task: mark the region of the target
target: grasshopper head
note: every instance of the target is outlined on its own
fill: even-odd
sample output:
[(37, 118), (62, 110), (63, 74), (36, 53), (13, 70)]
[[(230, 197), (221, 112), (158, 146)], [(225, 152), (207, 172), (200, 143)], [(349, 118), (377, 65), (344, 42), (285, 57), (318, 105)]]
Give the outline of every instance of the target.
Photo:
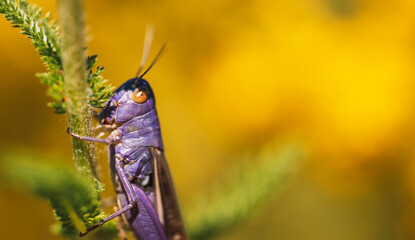
[(100, 115), (100, 120), (101, 124), (119, 124), (125, 122), (143, 114), (147, 113), (155, 108), (155, 101), (153, 92), (149, 84), (146, 80), (137, 77), (127, 81), (115, 91), (113, 95)]

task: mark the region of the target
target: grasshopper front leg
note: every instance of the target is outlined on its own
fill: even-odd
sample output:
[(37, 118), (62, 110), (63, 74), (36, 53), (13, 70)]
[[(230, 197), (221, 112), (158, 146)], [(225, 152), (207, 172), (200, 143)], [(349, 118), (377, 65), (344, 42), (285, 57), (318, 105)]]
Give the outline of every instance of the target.
[(97, 138), (85, 136), (81, 136), (77, 134), (70, 131), (69, 126), (67, 129), (67, 133), (71, 135), (73, 137), (81, 140), (94, 142), (103, 143), (108, 144), (106, 145), (112, 144), (118, 141), (119, 141), (119, 137), (111, 135), (110, 137), (102, 139), (101, 138)]

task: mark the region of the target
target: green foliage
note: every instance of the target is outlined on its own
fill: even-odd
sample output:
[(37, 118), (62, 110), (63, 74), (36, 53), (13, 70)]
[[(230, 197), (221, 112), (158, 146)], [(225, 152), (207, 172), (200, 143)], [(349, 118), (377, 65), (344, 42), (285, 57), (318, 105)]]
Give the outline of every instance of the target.
[[(96, 188), (86, 177), (80, 176), (65, 168), (61, 167), (52, 166), (32, 157), (25, 154), (12, 154), (10, 153), (2, 156), (4, 173), (1, 174), (13, 185), (23, 186), (38, 196), (48, 200), (54, 211), (54, 213), (59, 223), (55, 228), (56, 233), (65, 236), (73, 238), (77, 237), (79, 233), (79, 229), (84, 227), (78, 227), (78, 222), (82, 222), (85, 227), (89, 227), (106, 217), (100, 209), (99, 194)], [(106, 237), (100, 237), (100, 239), (114, 239), (117, 235), (116, 223), (112, 222), (103, 225), (102, 229), (95, 233)]]
[(92, 55), (87, 57), (87, 63), (88, 76), (87, 80), (89, 85), (92, 91), (90, 98), (90, 104), (95, 107), (100, 108), (104, 107), (106, 103), (111, 96), (112, 95), (113, 87), (109, 86), (102, 76), (102, 74), (104, 71), (104, 67), (96, 67), (95, 71), (92, 70), (96, 66), (97, 60), (98, 55)]
[(191, 209), (186, 208), (186, 222), (190, 238), (200, 240), (210, 239), (231, 228), (242, 221), (248, 218), (253, 211), (257, 208), (259, 204), (284, 186), (284, 181), (292, 171), (301, 155), (300, 148), (289, 145), (281, 149), (271, 149), (260, 156), (255, 157), (255, 162), (243, 166), (228, 173), (224, 179), (215, 182), (216, 186), (213, 191), (198, 198), (195, 205)]
[[(61, 40), (59, 36), (59, 28), (54, 20), (50, 21), (50, 15), (46, 14), (43, 18), (41, 8), (28, 4), (23, 0), (19, 1), (15, 0), (0, 0), (0, 13), (4, 15), (8, 21), (12, 23), (13, 27), (20, 28), (23, 34), (32, 40), (32, 43), (40, 55), (46, 67), (48, 72), (37, 74), (43, 84), (48, 85), (47, 94), (52, 97), (54, 101), (47, 104), (52, 107), (56, 112), (61, 114), (66, 112), (66, 108), (63, 84), (61, 46)], [(102, 77), (103, 67), (96, 66), (97, 60), (97, 55), (88, 56), (87, 64), (88, 76), (88, 82), (91, 90), (90, 101), (90, 106), (98, 108), (103, 108), (110, 97), (113, 89)]]

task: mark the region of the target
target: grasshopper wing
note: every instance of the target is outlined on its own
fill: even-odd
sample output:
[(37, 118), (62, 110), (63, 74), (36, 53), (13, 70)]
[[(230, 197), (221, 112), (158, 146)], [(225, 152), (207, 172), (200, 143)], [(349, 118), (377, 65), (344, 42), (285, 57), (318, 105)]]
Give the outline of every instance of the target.
[(151, 152), (153, 157), (154, 177), (154, 186), (155, 200), (156, 210), (158, 214), (160, 221), (163, 225), (165, 229), (168, 240), (186, 240), (187, 238), (183, 221), (181, 215), (173, 183), (169, 169), (163, 153), (162, 151), (156, 148), (151, 148)]

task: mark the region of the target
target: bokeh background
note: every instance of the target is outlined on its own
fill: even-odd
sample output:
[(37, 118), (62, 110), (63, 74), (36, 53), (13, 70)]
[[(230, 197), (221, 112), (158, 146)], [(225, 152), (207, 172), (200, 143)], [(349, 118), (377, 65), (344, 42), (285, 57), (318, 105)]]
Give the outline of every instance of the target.
[[(287, 183), (286, 189), (267, 200), (250, 219), (217, 239), (278, 239), (301, 240), (324, 239), (415, 239), (415, 147), (414, 143), (415, 61), (415, 2), (410, 0), (304, 0), (282, 1), (267, 0), (155, 1), (86, 1), (89, 54), (99, 54), (99, 64), (106, 67), (105, 77), (116, 87), (135, 75), (140, 60), (146, 23), (154, 23), (156, 32), (152, 52), (152, 57), (166, 40), (170, 43), (168, 51), (147, 76), (156, 94), (166, 152), (182, 205), (191, 204), (196, 194), (232, 168), (244, 154), (257, 152), (270, 145), (283, 145), (293, 141), (308, 152)], [(52, 109), (47, 107), (46, 89), (33, 74), (45, 70), (31, 43), (0, 16), (0, 56), (1, 148), (53, 156), (66, 165), (71, 165), (70, 139), (65, 132), (67, 125), (65, 116), (53, 114)], [(48, 232), (54, 220), (47, 202), (23, 192), (17, 192), (2, 184), (0, 188), (0, 230), (3, 239), (59, 239)], [(32, 0), (37, 4), (56, 17), (55, 1)], [(100, 148), (101, 175), (108, 184), (105, 149)]]

